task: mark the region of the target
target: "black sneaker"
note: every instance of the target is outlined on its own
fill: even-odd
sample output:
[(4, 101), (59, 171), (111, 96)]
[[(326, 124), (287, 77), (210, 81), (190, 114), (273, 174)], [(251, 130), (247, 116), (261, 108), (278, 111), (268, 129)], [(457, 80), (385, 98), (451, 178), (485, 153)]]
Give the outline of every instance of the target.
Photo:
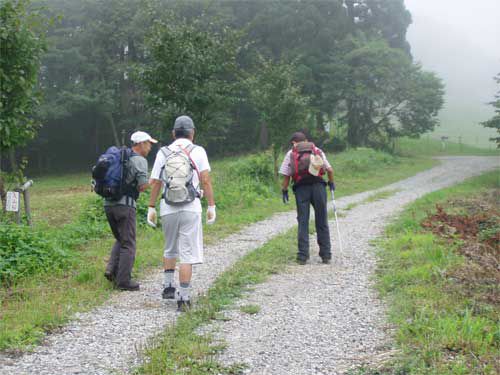
[(104, 276), (108, 281), (113, 282), (114, 282), (114, 276), (111, 272), (107, 271), (104, 274)]
[(306, 265), (307, 263), (307, 259), (297, 258), (297, 260), (296, 260), (299, 265)]
[(162, 298), (165, 299), (173, 299), (175, 298), (175, 294), (176, 288), (171, 286), (167, 286), (169, 287), (165, 287), (162, 293)]
[(331, 259), (329, 258), (322, 258), (322, 263), (325, 264), (329, 264), (331, 263)]
[(191, 304), (190, 300), (183, 301), (182, 299), (177, 301), (177, 311), (180, 312), (185, 312), (191, 308)]
[(138, 291), (140, 288), (140, 284), (136, 282), (131, 280), (128, 284), (118, 284), (117, 287), (118, 289), (126, 291)]

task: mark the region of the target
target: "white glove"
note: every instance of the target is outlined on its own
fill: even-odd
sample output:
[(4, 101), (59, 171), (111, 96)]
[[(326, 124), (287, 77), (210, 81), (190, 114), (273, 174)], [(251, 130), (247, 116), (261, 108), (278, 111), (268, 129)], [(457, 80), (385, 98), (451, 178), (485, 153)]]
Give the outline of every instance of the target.
[(151, 227), (156, 228), (157, 219), (157, 215), (156, 208), (152, 207), (148, 207), (147, 222)]
[(215, 205), (213, 206), (208, 206), (207, 211), (207, 224), (210, 225), (214, 224), (216, 219), (216, 207)]

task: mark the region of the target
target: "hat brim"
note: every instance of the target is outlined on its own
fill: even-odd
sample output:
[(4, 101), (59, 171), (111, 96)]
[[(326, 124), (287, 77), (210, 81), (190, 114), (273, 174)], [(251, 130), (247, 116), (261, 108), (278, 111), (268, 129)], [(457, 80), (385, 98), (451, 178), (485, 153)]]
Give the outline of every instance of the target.
[(155, 138), (150, 138), (149, 141), (150, 142), (154, 144), (158, 143), (158, 140), (154, 139)]

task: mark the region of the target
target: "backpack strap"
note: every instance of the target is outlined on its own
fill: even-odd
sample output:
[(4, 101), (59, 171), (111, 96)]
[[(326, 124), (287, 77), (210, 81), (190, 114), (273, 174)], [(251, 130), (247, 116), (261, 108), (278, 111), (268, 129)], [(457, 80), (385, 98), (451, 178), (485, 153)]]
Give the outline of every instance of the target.
[(165, 147), (160, 148), (160, 150), (165, 157), (166, 159), (174, 152), (167, 146), (163, 146)]
[(297, 182), (299, 181), (299, 173), (298, 169), (299, 169), (298, 165), (299, 161), (299, 155), (298, 150), (294, 147), (292, 150), (292, 155), (295, 168), (295, 173), (293, 177), (293, 180)]
[(201, 175), (198, 168), (196, 164), (193, 160), (191, 156), (191, 152), (193, 151), (196, 146), (193, 144), (192, 144), (185, 148), (184, 148), (180, 146), (179, 147), (186, 156), (187, 156), (196, 172), (197, 172), (199, 183), (201, 183)]

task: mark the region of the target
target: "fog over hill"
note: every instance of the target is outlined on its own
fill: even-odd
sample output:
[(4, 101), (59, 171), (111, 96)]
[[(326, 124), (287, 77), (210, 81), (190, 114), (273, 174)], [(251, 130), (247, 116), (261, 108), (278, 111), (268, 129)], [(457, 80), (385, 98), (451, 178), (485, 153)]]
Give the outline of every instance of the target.
[(478, 0), (474, 2), (459, 0), (405, 0), (406, 5), (412, 14), (413, 22), (408, 31), (408, 39), (412, 47), (412, 53), (415, 60), (421, 62), (426, 69), (434, 71), (443, 79), (446, 86), (445, 107), (441, 113), (441, 126), (435, 131), (434, 136), (447, 135), (457, 140), (460, 135), (466, 143), (489, 145), (488, 139), (495, 131), (481, 127), (478, 123), (491, 117), (494, 109), (486, 103), (492, 100), (498, 88), (493, 79), (496, 74), (500, 72), (500, 24), (497, 20), (500, 9), (500, 0)]

